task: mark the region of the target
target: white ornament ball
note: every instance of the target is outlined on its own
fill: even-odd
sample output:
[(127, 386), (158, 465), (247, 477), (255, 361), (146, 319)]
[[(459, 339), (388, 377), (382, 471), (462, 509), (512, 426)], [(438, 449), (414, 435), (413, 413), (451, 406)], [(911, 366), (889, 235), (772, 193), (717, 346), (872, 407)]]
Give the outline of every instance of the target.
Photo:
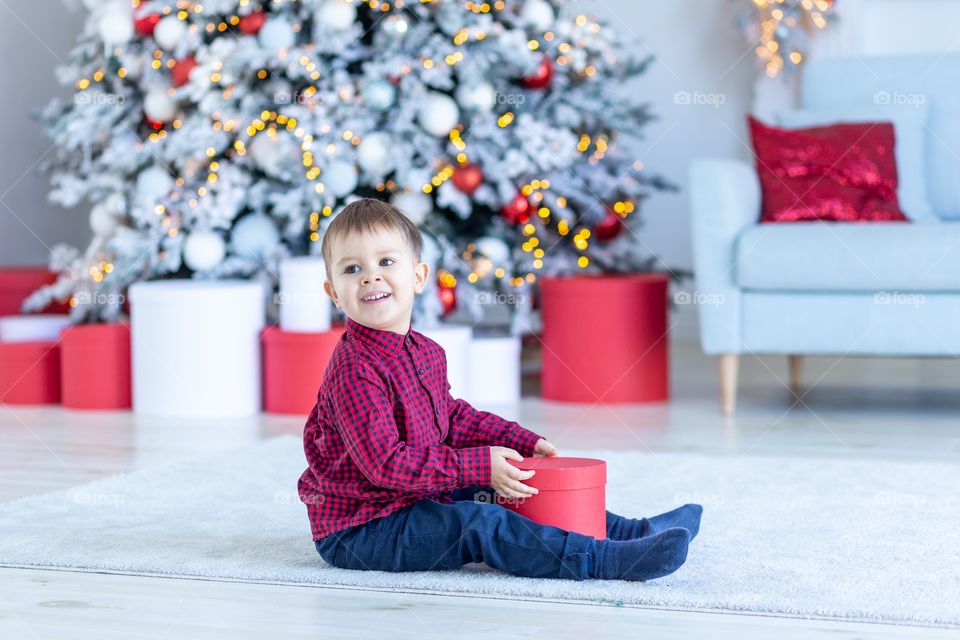
[(185, 21), (181, 20), (174, 14), (170, 14), (160, 20), (154, 29), (153, 36), (158, 45), (163, 49), (168, 50), (174, 50), (180, 43), (187, 32), (187, 26)]
[(539, 31), (547, 31), (553, 25), (555, 18), (554, 10), (550, 4), (544, 0), (526, 0), (521, 15), (524, 22)]
[(192, 271), (206, 271), (219, 265), (224, 259), (226, 252), (226, 245), (221, 235), (213, 231), (195, 231), (189, 233), (183, 245), (183, 261)]
[(395, 168), (395, 161), (392, 154), (393, 150), (392, 140), (388, 134), (380, 132), (375, 132), (363, 137), (357, 148), (357, 154), (359, 165), (375, 176), (382, 177)]
[(402, 211), (414, 224), (418, 225), (423, 223), (426, 218), (433, 211), (433, 203), (431, 198), (422, 192), (410, 191), (395, 194), (391, 199), (391, 204)]
[(496, 92), (493, 86), (487, 82), (479, 82), (479, 83), (467, 85), (463, 84), (458, 87), (455, 94), (458, 103), (465, 109), (482, 112), (488, 112), (496, 105)]
[(106, 201), (93, 206), (90, 212), (90, 227), (96, 236), (108, 236), (112, 234), (119, 224), (119, 219)]
[(328, 29), (336, 31), (342, 31), (347, 29), (356, 22), (357, 12), (352, 0), (327, 0), (320, 8), (317, 13), (317, 18), (321, 25)]
[(134, 36), (134, 29), (132, 13), (129, 3), (116, 2), (105, 9), (100, 17), (98, 28), (100, 36), (106, 45), (110, 47), (116, 47), (126, 43)]
[(363, 89), (363, 97), (368, 107), (375, 110), (384, 111), (390, 108), (394, 104), (396, 97), (396, 89), (390, 82), (383, 80), (374, 80), (367, 83)]
[(356, 169), (354, 165), (340, 160), (335, 160), (328, 165), (321, 175), (321, 180), (327, 189), (336, 197), (342, 197), (352, 193), (356, 188), (358, 181), (358, 177)]
[(395, 14), (387, 18), (383, 23), (382, 32), (386, 34), (394, 40), (398, 40), (404, 36), (409, 30), (409, 20), (405, 15)]
[(141, 171), (136, 180), (136, 200), (142, 207), (152, 208), (162, 199), (166, 197), (175, 186), (174, 178), (162, 167), (153, 165)]
[(278, 17), (268, 19), (259, 32), (258, 37), (258, 42), (262, 48), (272, 51), (277, 51), (291, 47), (295, 42), (295, 34), (291, 25), (286, 19)]
[(148, 90), (143, 102), (143, 109), (144, 113), (149, 119), (162, 122), (168, 122), (173, 120), (176, 114), (176, 103), (166, 87), (155, 87)]
[(249, 150), (251, 157), (264, 172), (273, 177), (284, 177), (289, 173), (297, 160), (296, 156), (295, 145), (288, 134), (283, 133), (272, 135), (268, 133), (261, 133), (256, 135), (250, 145)]
[(102, 202), (112, 214), (116, 216), (121, 216), (126, 214), (126, 201), (123, 195), (118, 192), (113, 192)]
[(255, 213), (243, 217), (233, 226), (231, 234), (231, 251), (238, 256), (258, 260), (264, 259), (269, 252), (276, 247), (280, 240), (280, 235), (276, 223), (267, 214)]
[(477, 240), (475, 244), (478, 251), (497, 265), (505, 265), (508, 261), (510, 257), (510, 252), (508, 247), (504, 241), (498, 238), (490, 236), (486, 236)]
[(459, 121), (459, 109), (455, 101), (448, 95), (436, 92), (429, 92), (420, 107), (418, 114), (418, 120), (422, 128), (429, 133), (437, 137), (446, 137)]

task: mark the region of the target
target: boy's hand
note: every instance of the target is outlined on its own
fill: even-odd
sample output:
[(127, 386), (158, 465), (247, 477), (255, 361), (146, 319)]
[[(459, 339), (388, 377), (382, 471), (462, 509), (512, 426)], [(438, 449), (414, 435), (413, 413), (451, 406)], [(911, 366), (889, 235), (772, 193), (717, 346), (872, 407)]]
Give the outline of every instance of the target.
[(546, 456), (550, 457), (559, 455), (559, 450), (552, 444), (545, 439), (541, 438), (536, 444), (535, 447), (534, 456), (542, 457)]
[(536, 473), (532, 470), (526, 471), (519, 469), (508, 462), (509, 459), (522, 461), (523, 457), (516, 451), (508, 447), (496, 446), (490, 446), (491, 460), (491, 487), (500, 495), (507, 498), (525, 498), (538, 493), (538, 489), (523, 484), (520, 480), (527, 480)]

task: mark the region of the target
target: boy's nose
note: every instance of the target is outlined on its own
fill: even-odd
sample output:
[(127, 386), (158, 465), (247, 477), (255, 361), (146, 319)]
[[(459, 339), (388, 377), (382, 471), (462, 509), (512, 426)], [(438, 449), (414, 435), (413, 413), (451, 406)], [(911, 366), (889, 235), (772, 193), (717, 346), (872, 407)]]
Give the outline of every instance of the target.
[(378, 273), (374, 274), (368, 275), (364, 277), (363, 282), (365, 284), (372, 282), (382, 281), (381, 277)]

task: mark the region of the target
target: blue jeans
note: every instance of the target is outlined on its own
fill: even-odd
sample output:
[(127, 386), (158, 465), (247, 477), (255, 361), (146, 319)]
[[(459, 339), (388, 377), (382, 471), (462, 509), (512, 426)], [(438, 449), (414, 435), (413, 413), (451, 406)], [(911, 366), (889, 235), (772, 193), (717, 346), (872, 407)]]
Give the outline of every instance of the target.
[(318, 553), (327, 563), (340, 568), (398, 572), (454, 569), (473, 562), (484, 562), (493, 567), (517, 576), (582, 580), (594, 577), (599, 542), (592, 537), (551, 526), (541, 525), (498, 504), (491, 488), (475, 486), (455, 490), (452, 504), (443, 504), (431, 499), (425, 499), (382, 518), (335, 532), (315, 542)]

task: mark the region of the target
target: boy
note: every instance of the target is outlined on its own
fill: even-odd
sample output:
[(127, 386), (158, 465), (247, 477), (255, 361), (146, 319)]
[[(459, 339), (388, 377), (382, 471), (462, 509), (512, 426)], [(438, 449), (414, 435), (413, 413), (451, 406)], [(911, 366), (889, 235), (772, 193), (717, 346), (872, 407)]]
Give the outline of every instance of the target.
[(536, 472), (519, 470), (508, 462), (532, 455), (558, 455), (557, 449), (544, 438), (494, 414), (479, 411), (450, 395), (443, 348), (410, 327), (414, 296), (422, 291), (429, 275), (429, 266), (421, 261), (422, 235), (398, 209), (378, 200), (362, 199), (348, 205), (331, 222), (321, 244), (327, 270), (324, 290), (347, 317), (347, 329), (333, 353), (303, 435), (308, 466), (298, 482), (300, 498), (306, 504), (316, 549), (325, 562), (341, 568), (398, 571), (453, 569), (471, 562), (482, 562), (515, 575), (532, 577), (646, 580), (673, 573), (685, 561), (688, 544), (699, 528), (701, 506), (689, 504), (655, 518), (635, 520), (607, 513), (607, 541), (537, 523), (497, 504), (495, 497), (522, 498), (538, 493), (524, 482)]

